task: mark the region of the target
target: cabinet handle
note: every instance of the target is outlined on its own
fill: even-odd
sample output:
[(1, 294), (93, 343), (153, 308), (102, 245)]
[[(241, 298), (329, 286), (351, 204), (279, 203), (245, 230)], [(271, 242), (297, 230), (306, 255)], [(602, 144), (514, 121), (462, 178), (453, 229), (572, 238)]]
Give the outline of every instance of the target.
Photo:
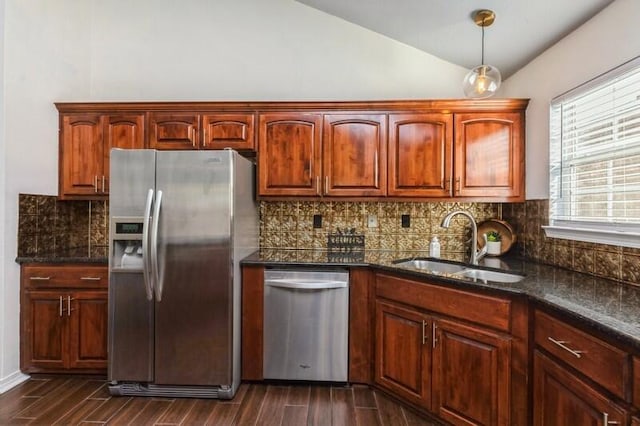
[(425, 345), (427, 341), (427, 334), (426, 329), (427, 325), (428, 325), (426, 320), (422, 320), (422, 344)]
[(374, 186), (378, 185), (379, 170), (378, 159), (378, 152), (377, 149), (374, 153)]
[(329, 184), (329, 175), (325, 176), (325, 184), (324, 193), (325, 195), (328, 194)]
[(98, 190), (98, 176), (96, 175), (94, 175), (94, 189), (95, 193), (96, 193), (100, 192)]
[(72, 300), (71, 296), (67, 296), (67, 315), (70, 316), (72, 310), (71, 305), (71, 300)]
[(435, 322), (433, 322), (432, 327), (432, 347), (434, 348), (436, 347), (437, 339), (436, 331), (437, 327)]
[(617, 421), (610, 421), (609, 418), (609, 414), (605, 412), (603, 412), (603, 424), (604, 426), (611, 425), (617, 425), (621, 423)]
[(456, 194), (459, 194), (460, 192), (461, 185), (461, 181), (460, 177), (457, 177), (456, 180)]
[(63, 298), (61, 295), (59, 298), (59, 316), (62, 317), (63, 315)]
[(192, 133), (192, 146), (195, 147), (197, 146), (197, 130), (194, 126)]
[(80, 278), (80, 280), (87, 281), (100, 281), (101, 279), (101, 277), (96, 277), (84, 276)]
[(319, 197), (321, 194), (321, 189), (320, 176), (316, 176), (316, 193)]
[(105, 183), (106, 179), (104, 175), (102, 177), (102, 191), (104, 194), (105, 190)]
[(38, 276), (34, 276), (29, 278), (31, 279), (29, 280), (34, 281), (48, 281), (52, 278), (49, 276), (44, 277)]
[(549, 342), (550, 341), (561, 348), (575, 356), (577, 358), (581, 358), (584, 351), (574, 350), (565, 345), (570, 342), (565, 341), (557, 340), (551, 337), (548, 337)]

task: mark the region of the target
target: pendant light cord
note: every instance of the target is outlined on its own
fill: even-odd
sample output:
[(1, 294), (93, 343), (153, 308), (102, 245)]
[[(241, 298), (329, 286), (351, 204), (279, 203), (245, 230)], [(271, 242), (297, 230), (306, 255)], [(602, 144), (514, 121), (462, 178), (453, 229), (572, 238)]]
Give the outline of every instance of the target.
[(481, 65), (484, 65), (484, 46), (485, 28), (485, 18), (483, 18), (481, 30), (482, 30), (482, 38), (481, 59)]

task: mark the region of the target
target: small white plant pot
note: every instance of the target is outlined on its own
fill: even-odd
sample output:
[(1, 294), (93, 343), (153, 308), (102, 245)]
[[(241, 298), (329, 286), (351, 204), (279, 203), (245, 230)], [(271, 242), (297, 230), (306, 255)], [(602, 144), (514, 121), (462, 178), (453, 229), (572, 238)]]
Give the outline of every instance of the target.
[(487, 254), (494, 255), (500, 255), (501, 253), (501, 241), (488, 241), (487, 244)]

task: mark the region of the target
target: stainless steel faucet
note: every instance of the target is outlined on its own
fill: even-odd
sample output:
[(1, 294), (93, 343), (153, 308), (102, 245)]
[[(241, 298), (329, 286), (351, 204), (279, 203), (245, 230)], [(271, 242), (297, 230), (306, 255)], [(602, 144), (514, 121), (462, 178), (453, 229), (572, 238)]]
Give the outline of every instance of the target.
[(477, 265), (479, 261), (486, 255), (487, 251), (487, 235), (483, 233), (483, 236), (485, 243), (484, 247), (478, 252), (477, 245), (477, 225), (475, 220), (472, 215), (465, 211), (461, 210), (456, 210), (446, 215), (442, 221), (441, 227), (445, 228), (449, 228), (452, 217), (459, 214), (465, 216), (470, 220), (472, 228), (472, 236), (471, 245), (470, 264)]

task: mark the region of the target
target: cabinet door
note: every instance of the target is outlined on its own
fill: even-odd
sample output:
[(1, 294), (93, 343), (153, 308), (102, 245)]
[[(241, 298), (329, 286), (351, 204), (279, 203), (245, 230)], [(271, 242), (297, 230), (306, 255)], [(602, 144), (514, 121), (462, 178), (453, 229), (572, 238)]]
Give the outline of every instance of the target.
[(382, 301), (376, 299), (376, 307), (375, 366), (374, 381), (402, 398), (430, 409), (431, 393), (431, 357), (429, 333), (431, 329), (431, 323), (430, 318), (419, 312)]
[(510, 352), (511, 342), (509, 337), (505, 337), (487, 329), (467, 325), (447, 320), (435, 320), (435, 338), (433, 358), (433, 411), (442, 418), (451, 423), (461, 425), (510, 425)]
[(524, 198), (524, 137), (523, 118), (522, 113), (471, 113), (455, 115), (455, 162), (454, 169), (455, 179), (454, 186), (455, 196), (508, 198), (519, 200)]
[(320, 196), (321, 166), (321, 143), (320, 139), (322, 118), (320, 114), (290, 113), (260, 114), (259, 121), (258, 152), (258, 190), (260, 195)]
[(103, 174), (103, 122), (100, 114), (69, 114), (61, 116), (61, 135), (59, 159), (60, 174), (59, 193), (60, 197), (79, 195), (95, 195), (100, 193), (101, 181)]
[(534, 351), (534, 371), (533, 424), (537, 426), (572, 425), (604, 425), (611, 424), (626, 425), (628, 420), (628, 412), (614, 404), (606, 397), (577, 378), (539, 351)]
[(323, 159), (325, 194), (332, 196), (382, 196), (386, 194), (387, 179), (386, 175), (387, 169), (386, 151), (387, 137), (386, 116), (369, 114), (365, 115), (341, 115), (329, 114), (324, 117), (323, 150)]
[(104, 166), (103, 174), (104, 178), (100, 183), (101, 192), (108, 193), (108, 189), (110, 166), (110, 156), (111, 148), (134, 149), (140, 149), (144, 148), (144, 114), (120, 114), (118, 115), (109, 115), (105, 117), (105, 135), (104, 148), (103, 152), (104, 156), (103, 162)]
[(107, 300), (107, 291), (79, 291), (66, 296), (67, 309), (66, 314), (69, 321), (69, 368), (107, 369), (107, 323), (108, 319)]
[(161, 150), (183, 150), (199, 149), (199, 115), (187, 113), (163, 113), (153, 112), (149, 114), (149, 148)]
[(47, 369), (59, 369), (64, 368), (67, 355), (68, 330), (66, 326), (63, 298), (60, 292), (38, 291), (27, 292), (27, 306), (25, 310), (29, 313), (23, 317), (24, 339), (30, 339), (24, 347), (26, 353), (23, 357), (23, 370), (33, 371), (32, 367)]
[(203, 115), (203, 132), (202, 149), (219, 149), (230, 148), (238, 150), (254, 150), (255, 146), (254, 123), (255, 119), (253, 113), (241, 114), (225, 114), (221, 113), (213, 114)]
[(388, 189), (388, 195), (393, 196), (424, 197), (447, 197), (451, 196), (453, 129), (453, 116), (449, 114), (437, 114), (394, 114), (389, 116)]

